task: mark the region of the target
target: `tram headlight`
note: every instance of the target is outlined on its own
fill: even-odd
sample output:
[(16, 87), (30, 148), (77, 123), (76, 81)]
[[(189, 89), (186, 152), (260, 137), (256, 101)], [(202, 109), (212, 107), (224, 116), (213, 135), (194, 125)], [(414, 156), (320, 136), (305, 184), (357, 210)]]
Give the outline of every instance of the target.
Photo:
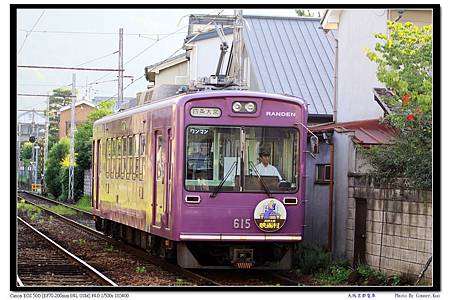
[(256, 106), (253, 102), (250, 102), (246, 103), (244, 107), (245, 107), (245, 110), (250, 113), (251, 113), (255, 112)]
[(242, 104), (239, 102), (234, 102), (232, 106), (233, 112), (240, 112), (242, 108)]

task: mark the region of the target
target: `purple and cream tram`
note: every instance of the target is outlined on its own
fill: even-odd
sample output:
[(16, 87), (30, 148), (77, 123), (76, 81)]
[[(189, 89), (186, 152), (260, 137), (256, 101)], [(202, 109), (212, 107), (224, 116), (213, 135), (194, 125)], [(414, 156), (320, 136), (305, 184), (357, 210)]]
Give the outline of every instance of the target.
[[(151, 102), (101, 119), (94, 123), (92, 196), (97, 228), (114, 237), (123, 239), (160, 255), (175, 259), (180, 266), (188, 268), (240, 268), (287, 269), (291, 267), (294, 245), (302, 240), (304, 224), (305, 170), (307, 108), (302, 100), (292, 97), (254, 92), (229, 90), (191, 93)], [(262, 152), (268, 160), (273, 172), (263, 173), (259, 165)]]

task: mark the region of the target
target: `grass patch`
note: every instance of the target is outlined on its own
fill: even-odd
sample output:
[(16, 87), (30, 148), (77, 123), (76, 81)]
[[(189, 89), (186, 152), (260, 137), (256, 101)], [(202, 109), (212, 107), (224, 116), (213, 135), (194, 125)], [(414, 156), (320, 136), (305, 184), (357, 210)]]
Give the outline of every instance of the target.
[(116, 252), (119, 250), (115, 249), (115, 247), (111, 244), (107, 243), (106, 247), (104, 249), (109, 252)]
[(17, 205), (18, 211), (23, 213), (27, 215), (32, 221), (36, 220), (40, 218), (42, 214), (42, 210), (38, 207), (35, 206), (31, 204), (26, 203), (25, 200), (21, 200)]
[(145, 266), (137, 266), (135, 271), (139, 274), (140, 273), (145, 273), (146, 271), (146, 270)]
[(41, 205), (42, 207), (51, 211), (58, 214), (63, 215), (67, 215), (69, 216), (77, 214), (78, 213), (74, 210), (65, 206), (60, 205), (52, 206), (45, 205)]
[(76, 243), (81, 246), (86, 245), (86, 240), (82, 239), (77, 239), (79, 240), (74, 240), (71, 242)]
[(81, 197), (81, 199), (73, 205), (72, 206), (81, 210), (88, 212), (92, 212), (92, 208), (91, 201), (90, 197), (85, 195), (86, 196)]
[(177, 278), (175, 284), (175, 286), (182, 286), (186, 284), (187, 283), (183, 280), (185, 279), (179, 278)]

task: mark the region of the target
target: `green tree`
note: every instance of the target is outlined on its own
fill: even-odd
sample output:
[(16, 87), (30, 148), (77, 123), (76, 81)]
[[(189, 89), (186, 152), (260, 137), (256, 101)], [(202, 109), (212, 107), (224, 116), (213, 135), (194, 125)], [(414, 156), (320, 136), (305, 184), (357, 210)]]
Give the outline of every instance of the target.
[(77, 154), (76, 163), (85, 170), (90, 169), (91, 165), (92, 151), (92, 147), (93, 125), (95, 121), (99, 119), (112, 113), (114, 102), (110, 101), (106, 101), (99, 104), (98, 109), (91, 111), (88, 115), (87, 121), (84, 123), (78, 126), (77, 131), (75, 135), (75, 151)]
[(302, 9), (296, 9), (295, 11), (297, 15), (303, 17), (301, 16), (310, 17), (321, 17), (321, 13), (320, 10), (312, 10), (306, 9), (308, 10)]
[(388, 22), (389, 35), (379, 33), (374, 36), (382, 41), (375, 44), (375, 51), (366, 50), (368, 58), (377, 64), (377, 77), (391, 92), (393, 96), (386, 96), (382, 99), (390, 108), (390, 114), (383, 119), (397, 130), (398, 134), (393, 145), (374, 147), (365, 152), (374, 169), (373, 174), (380, 179), (384, 177), (388, 180), (396, 177), (407, 178), (411, 187), (429, 189), (432, 185), (432, 25), (419, 27), (409, 22), (404, 23)]
[(60, 108), (71, 103), (71, 89), (63, 87), (53, 90), (49, 98), (49, 149), (58, 141), (59, 137), (59, 112)]
[(75, 181), (74, 185), (74, 195), (75, 199), (79, 199), (83, 195), (84, 177), (84, 170), (87, 170), (91, 168), (92, 152), (92, 147), (93, 125), (95, 121), (112, 113), (114, 102), (112, 101), (106, 101), (99, 104), (98, 109), (91, 111), (88, 115), (87, 121), (77, 127), (75, 138), (74, 148), (76, 153), (76, 163), (77, 167), (75, 167), (74, 172)]
[(22, 160), (23, 161), (25, 166), (27, 166), (29, 165), (32, 158), (33, 147), (33, 143), (29, 142), (26, 142), (22, 144), (20, 151), (20, 160)]
[(48, 159), (46, 163), (46, 170), (45, 174), (47, 189), (56, 199), (61, 195), (62, 191), (62, 186), (66, 183), (62, 180), (60, 175), (63, 168), (63, 162), (66, 157), (70, 154), (70, 142), (68, 138), (63, 138), (58, 142), (53, 145), (48, 155)]

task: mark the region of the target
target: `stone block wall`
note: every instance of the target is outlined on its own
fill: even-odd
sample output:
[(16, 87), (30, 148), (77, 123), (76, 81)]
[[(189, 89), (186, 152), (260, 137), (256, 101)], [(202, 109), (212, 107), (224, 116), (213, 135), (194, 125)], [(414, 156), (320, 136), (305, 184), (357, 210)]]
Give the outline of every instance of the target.
[[(432, 254), (432, 228), (433, 224), (432, 211), (432, 191), (409, 190), (404, 188), (402, 184), (397, 182), (389, 185), (379, 185), (364, 176), (349, 175), (349, 197), (348, 216), (346, 224), (346, 256), (352, 260), (354, 255), (355, 209), (357, 198), (366, 199), (367, 203), (366, 226), (366, 238), (365, 242), (366, 250), (365, 257), (367, 264), (375, 269), (379, 268), (388, 275), (397, 274), (406, 274), (418, 276)], [(432, 284), (432, 261), (425, 274), (421, 284)]]

